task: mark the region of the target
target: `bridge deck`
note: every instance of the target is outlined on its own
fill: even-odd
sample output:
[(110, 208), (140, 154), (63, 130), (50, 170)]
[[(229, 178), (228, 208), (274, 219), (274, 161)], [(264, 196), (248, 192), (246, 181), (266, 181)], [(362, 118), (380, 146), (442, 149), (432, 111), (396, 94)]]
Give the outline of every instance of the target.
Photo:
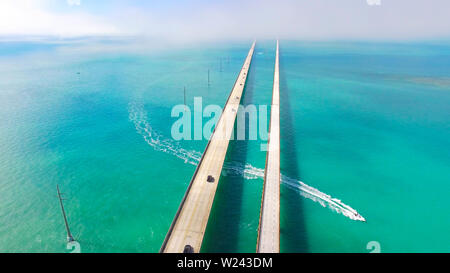
[(279, 253), (280, 221), (280, 133), (279, 102), (279, 44), (277, 40), (276, 55), (274, 77), (272, 102), (271, 107), (271, 111), (269, 135), (264, 181), (264, 187), (261, 207), (260, 222), (258, 234), (257, 253)]
[[(187, 245), (192, 246), (191, 252), (200, 252), (201, 247), (205, 231), (225, 158), (231, 134), (232, 134), (238, 108), (244, 88), (252, 58), (255, 46), (255, 41), (250, 50), (227, 101), (221, 116), (210, 139), (178, 210), (161, 248), (160, 252), (173, 253), (180, 253), (184, 251)], [(210, 175), (214, 181), (209, 183), (207, 180)]]

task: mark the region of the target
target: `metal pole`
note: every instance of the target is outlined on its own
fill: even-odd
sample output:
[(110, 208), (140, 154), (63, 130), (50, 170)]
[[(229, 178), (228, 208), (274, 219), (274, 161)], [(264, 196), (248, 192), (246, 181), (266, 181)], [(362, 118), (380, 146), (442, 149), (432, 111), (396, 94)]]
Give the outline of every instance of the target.
[(67, 219), (63, 204), (60, 191), (59, 188), (58, 184), (57, 186), (57, 190), (58, 196), (60, 203), (63, 215), (66, 228), (67, 232), (67, 239), (69, 242), (74, 241), (74, 239), (70, 231), (70, 230)]

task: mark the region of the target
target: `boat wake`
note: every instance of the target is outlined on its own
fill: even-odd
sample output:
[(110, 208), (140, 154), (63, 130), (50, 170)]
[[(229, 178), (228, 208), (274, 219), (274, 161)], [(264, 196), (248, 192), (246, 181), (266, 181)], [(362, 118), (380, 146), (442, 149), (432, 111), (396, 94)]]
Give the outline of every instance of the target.
[[(182, 148), (179, 142), (166, 138), (161, 134), (152, 128), (148, 120), (148, 116), (142, 103), (132, 102), (129, 105), (129, 119), (134, 125), (137, 131), (152, 148), (158, 151), (173, 155), (181, 159), (187, 164), (198, 165), (203, 153), (193, 150), (189, 150)], [(281, 184), (286, 186), (291, 189), (296, 191), (304, 197), (345, 216), (353, 220), (360, 221), (366, 221), (356, 210), (345, 204), (340, 200), (332, 197), (296, 179), (281, 174)], [(264, 179), (264, 169), (255, 167), (248, 163), (244, 164), (239, 162), (225, 162), (223, 168), (222, 175), (227, 176), (242, 176), (248, 180)]]

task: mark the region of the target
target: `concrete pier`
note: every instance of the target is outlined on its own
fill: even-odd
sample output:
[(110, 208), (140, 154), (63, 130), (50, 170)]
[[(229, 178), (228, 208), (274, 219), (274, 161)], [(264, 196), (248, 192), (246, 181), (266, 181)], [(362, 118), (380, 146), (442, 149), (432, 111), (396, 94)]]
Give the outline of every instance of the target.
[(165, 253), (200, 252), (205, 231), (208, 221), (226, 154), (230, 138), (233, 131), (234, 124), (250, 66), (255, 46), (255, 41), (250, 50), (226, 103), (222, 114), (209, 141), (181, 203), (160, 250)]
[(257, 250), (258, 253), (278, 253), (280, 249), (280, 120), (279, 113), (280, 109), (279, 104), (279, 42), (277, 41), (276, 55), (274, 75), (273, 90), (271, 109), (268, 146), (264, 178), (264, 184), (260, 216), (260, 220), (258, 233)]

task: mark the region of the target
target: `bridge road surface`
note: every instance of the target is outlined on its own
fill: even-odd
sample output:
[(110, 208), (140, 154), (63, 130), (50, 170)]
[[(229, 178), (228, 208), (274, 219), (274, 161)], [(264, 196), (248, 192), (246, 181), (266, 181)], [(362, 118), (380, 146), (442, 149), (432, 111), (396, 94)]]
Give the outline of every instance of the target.
[(201, 247), (205, 231), (225, 158), (230, 138), (232, 134), (238, 108), (245, 85), (254, 50), (255, 46), (254, 41), (250, 50), (231, 92), (211, 138), (204, 152), (173, 221), (159, 252), (165, 253), (200, 252)]
[(279, 43), (277, 39), (276, 57), (274, 73), (273, 92), (270, 121), (268, 145), (265, 170), (263, 193), (260, 216), (260, 221), (258, 233), (257, 250), (258, 253), (278, 253), (280, 248), (280, 180), (280, 137), (279, 96)]

